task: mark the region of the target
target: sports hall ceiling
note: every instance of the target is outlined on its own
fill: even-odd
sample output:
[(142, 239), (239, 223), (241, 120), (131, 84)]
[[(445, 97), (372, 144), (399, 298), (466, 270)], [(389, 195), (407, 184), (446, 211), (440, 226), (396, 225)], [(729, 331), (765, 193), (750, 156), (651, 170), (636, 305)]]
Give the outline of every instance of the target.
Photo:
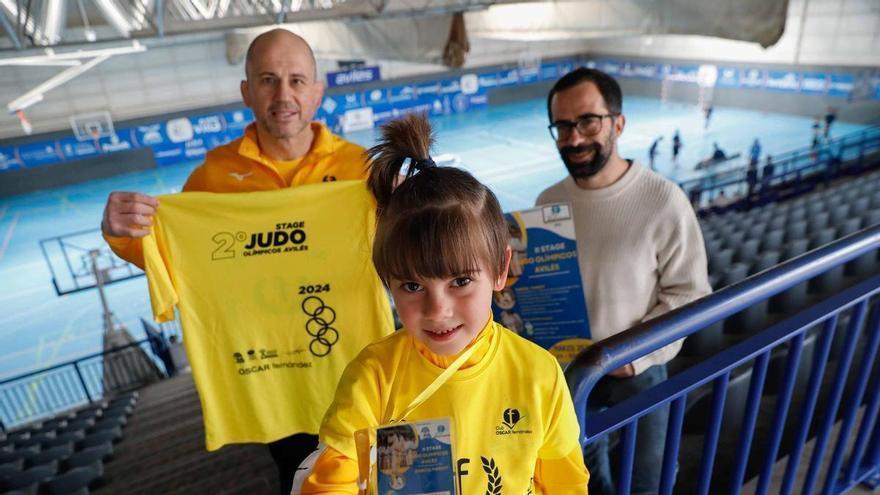
[[(84, 49), (90, 44), (127, 39), (152, 39), (199, 32), (216, 31), (309, 21), (354, 21), (448, 14), (465, 11), (483, 11), (498, 4), (538, 5), (541, 9), (558, 13), (544, 26), (534, 26), (534, 18), (524, 20), (500, 14), (496, 32), (483, 34), (498, 39), (507, 35), (556, 36), (596, 37), (612, 34), (655, 34), (666, 33), (715, 35), (726, 38), (756, 41), (766, 46), (775, 42), (782, 33), (788, 0), (551, 0), (547, 1), (505, 0), (0, 0), (0, 52), (8, 53), (37, 48), (51, 47)], [(759, 29), (762, 33), (750, 32), (753, 24), (767, 24), (768, 20), (773, 24)]]
[(487, 8), (491, 4), (506, 3), (511, 0), (229, 0), (0, 0), (0, 22), (6, 39), (0, 48), (17, 50), (62, 45), (77, 45), (130, 38), (152, 38), (207, 31), (216, 31), (305, 21), (358, 19), (399, 15), (415, 15), (438, 14)]

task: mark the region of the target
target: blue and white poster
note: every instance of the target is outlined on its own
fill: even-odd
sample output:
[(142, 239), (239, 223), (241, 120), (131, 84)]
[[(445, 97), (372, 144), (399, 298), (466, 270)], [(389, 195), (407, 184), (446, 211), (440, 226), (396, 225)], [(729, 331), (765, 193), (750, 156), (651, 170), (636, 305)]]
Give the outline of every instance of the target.
[(572, 361), (577, 354), (592, 342), (586, 305), (578, 263), (574, 225), (569, 203), (559, 203), (506, 214), (512, 255), (506, 288), (493, 295), (493, 311), (495, 320), (507, 328), (549, 350), (564, 365)]

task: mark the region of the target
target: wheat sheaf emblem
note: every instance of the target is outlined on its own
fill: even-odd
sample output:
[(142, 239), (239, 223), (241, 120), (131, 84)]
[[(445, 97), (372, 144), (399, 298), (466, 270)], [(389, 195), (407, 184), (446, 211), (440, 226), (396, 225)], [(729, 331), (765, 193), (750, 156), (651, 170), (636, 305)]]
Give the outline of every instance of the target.
[(482, 467), (488, 478), (488, 482), (486, 494), (489, 495), (500, 495), (502, 488), (502, 479), (497, 466), (493, 458), (481, 457)]

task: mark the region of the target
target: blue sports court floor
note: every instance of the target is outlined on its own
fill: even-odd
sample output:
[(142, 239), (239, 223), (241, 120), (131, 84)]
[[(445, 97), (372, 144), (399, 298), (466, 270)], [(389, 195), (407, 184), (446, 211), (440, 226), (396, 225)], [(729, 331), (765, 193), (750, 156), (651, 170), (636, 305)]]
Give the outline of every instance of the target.
[[(102, 317), (98, 295), (94, 290), (56, 297), (50, 274), (39, 248), (39, 239), (98, 227), (106, 197), (113, 190), (133, 190), (155, 195), (177, 192), (196, 163), (190, 163), (0, 200), (0, 378), (72, 359), (101, 349)], [(435, 120), (437, 132), (436, 157), (452, 157), (495, 191), (506, 211), (530, 207), (540, 191), (566, 175), (548, 131), (545, 100), (538, 99)], [(739, 152), (746, 156), (754, 138), (759, 137), (764, 153), (779, 153), (810, 145), (812, 120), (785, 115), (716, 107), (708, 131), (703, 130), (703, 116), (696, 105), (665, 104), (653, 99), (627, 98), (623, 107), (628, 122), (619, 144), (622, 156), (647, 162), (647, 150), (655, 137), (663, 135), (657, 166), (660, 172), (678, 182), (698, 175), (692, 166), (711, 153), (714, 140), (729, 154)], [(144, 277), (108, 286), (108, 302), (117, 317), (138, 337), (141, 333), (139, 319), (151, 316)], [(671, 164), (671, 139), (676, 128), (680, 130), (684, 145), (678, 169)], [(862, 126), (837, 122), (831, 134), (838, 136), (860, 130)], [(346, 136), (365, 146), (373, 145), (374, 131)]]

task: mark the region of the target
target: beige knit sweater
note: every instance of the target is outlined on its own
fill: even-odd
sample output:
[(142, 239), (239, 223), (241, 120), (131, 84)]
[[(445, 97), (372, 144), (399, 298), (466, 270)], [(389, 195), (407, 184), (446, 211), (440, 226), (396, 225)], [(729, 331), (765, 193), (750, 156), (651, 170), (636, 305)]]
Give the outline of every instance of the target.
[[(579, 188), (570, 176), (548, 188), (539, 195), (536, 205), (558, 202), (571, 202), (574, 216), (579, 263), (593, 340), (597, 341), (615, 334), (711, 293), (707, 272), (707, 260), (701, 231), (695, 215), (685, 195), (675, 184), (633, 161), (627, 172), (615, 183), (602, 189), (588, 190)], [(678, 341), (632, 362), (636, 375), (653, 365), (666, 363), (680, 351), (682, 341)]]

